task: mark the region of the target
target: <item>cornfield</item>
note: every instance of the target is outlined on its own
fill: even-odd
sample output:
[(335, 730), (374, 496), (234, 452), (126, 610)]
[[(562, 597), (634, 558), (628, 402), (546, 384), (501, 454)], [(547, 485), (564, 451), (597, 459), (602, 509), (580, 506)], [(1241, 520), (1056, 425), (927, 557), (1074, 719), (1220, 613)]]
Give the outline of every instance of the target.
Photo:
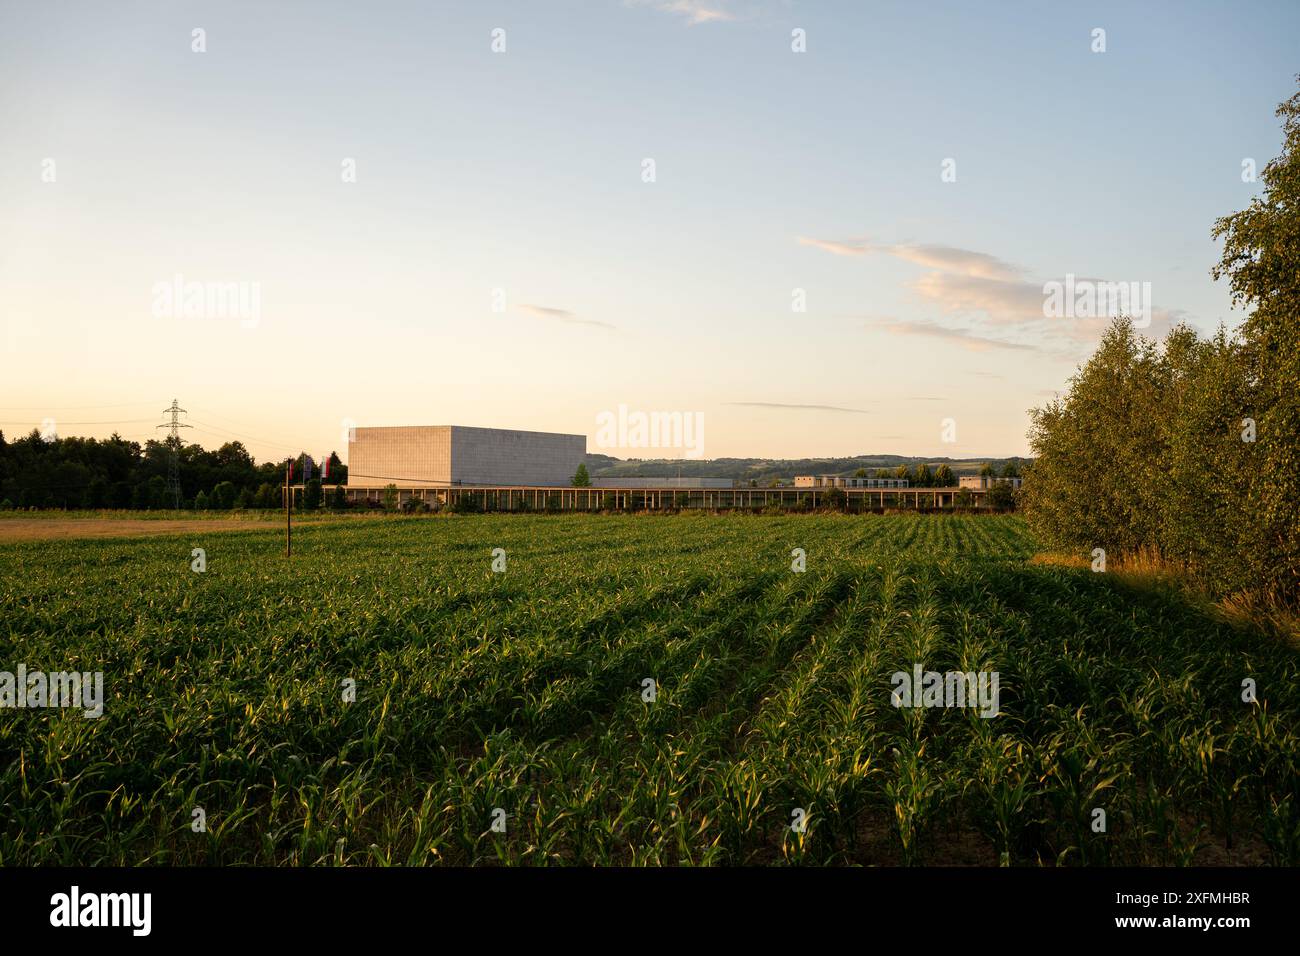
[[(1300, 864), (1300, 665), (1295, 650), (1263, 634), (1227, 624), (1172, 588), (1140, 588), (1084, 568), (1029, 562), (1037, 546), (1019, 518), (943, 516), (485, 516), (360, 519), (297, 529), (291, 562), (275, 529), (0, 546), (0, 670), (104, 672), (104, 715), (90, 720), (77, 709), (0, 709), (0, 865), (519, 865), (862, 864), (866, 865)], [(890, 675), (925, 671), (998, 672), (1001, 704), (991, 719), (970, 707), (897, 707)], [(192, 570), (193, 548), (205, 549), (206, 570)]]

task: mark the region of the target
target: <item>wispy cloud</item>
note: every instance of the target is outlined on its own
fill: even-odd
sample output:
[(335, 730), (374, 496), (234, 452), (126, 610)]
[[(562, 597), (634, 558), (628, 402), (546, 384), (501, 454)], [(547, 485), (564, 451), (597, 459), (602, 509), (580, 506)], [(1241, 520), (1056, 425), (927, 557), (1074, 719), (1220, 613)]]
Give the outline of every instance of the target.
[(723, 404), (734, 406), (794, 410), (812, 410), (859, 414), (870, 414), (869, 410), (817, 404), (798, 404), (767, 402), (727, 402)]
[(613, 324), (598, 320), (583, 318), (568, 310), (548, 307), (531, 304), (519, 304), (518, 310), (530, 316), (572, 324), (612, 329), (617, 328)]
[(707, 0), (629, 0), (628, 6), (648, 6), (663, 12), (684, 17), (690, 25), (695, 25), (713, 22), (722, 22), (734, 20), (735, 16), (720, 3)]
[[(1043, 309), (1047, 298), (1043, 283), (1025, 279), (1026, 270), (991, 254), (951, 246), (919, 243), (892, 244), (876, 243), (867, 238), (823, 239), (798, 236), (796, 242), (842, 256), (862, 256), (875, 253), (892, 256), (930, 270), (907, 285), (922, 300), (948, 315), (1017, 331), (1021, 341), (1013, 342), (933, 322), (883, 322), (876, 325), (894, 334), (921, 335), (946, 339), (973, 350), (1000, 349), (1018, 351), (1035, 351), (1074, 358), (1095, 344), (1111, 321), (1110, 316), (1082, 317), (1048, 317)], [(1156, 309), (1147, 302), (1151, 324), (1140, 331), (1149, 338), (1160, 338), (1178, 321), (1190, 322), (1190, 317), (1180, 310)], [(1104, 285), (1106, 280), (1077, 276), (1075, 282)]]
[(795, 238), (799, 244), (815, 247), (836, 255), (847, 256), (861, 256), (876, 251), (870, 240), (866, 238), (835, 240), (811, 238), (799, 236)]
[(883, 247), (884, 251), (899, 258), (928, 268), (970, 277), (992, 280), (1010, 281), (1018, 279), (1024, 274), (1024, 270), (997, 257), (985, 253), (940, 245), (904, 244)]
[(925, 336), (952, 340), (973, 351), (986, 351), (992, 349), (999, 349), (1019, 351), (1040, 351), (1036, 346), (986, 337), (968, 329), (945, 326), (935, 322), (921, 320), (912, 322), (897, 322), (877, 323), (874, 327), (895, 335)]
[(1013, 280), (1023, 275), (1024, 270), (997, 257), (985, 253), (948, 246), (929, 244), (892, 244), (874, 243), (868, 238), (828, 239), (799, 236), (795, 238), (799, 244), (814, 247), (840, 256), (861, 256), (873, 253), (890, 255), (915, 264), (947, 273), (997, 280)]

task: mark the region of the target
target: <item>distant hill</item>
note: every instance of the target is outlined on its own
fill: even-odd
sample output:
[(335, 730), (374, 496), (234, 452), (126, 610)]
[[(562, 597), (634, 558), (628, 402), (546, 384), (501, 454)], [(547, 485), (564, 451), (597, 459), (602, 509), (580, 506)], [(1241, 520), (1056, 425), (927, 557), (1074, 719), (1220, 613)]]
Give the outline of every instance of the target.
[(622, 459), (600, 454), (587, 453), (586, 460), (588, 471), (594, 477), (713, 477), (737, 479), (745, 482), (756, 481), (761, 485), (774, 479), (788, 480), (798, 475), (832, 475), (851, 476), (860, 468), (866, 469), (870, 478), (881, 468), (892, 470), (903, 464), (911, 468), (920, 463), (926, 463), (933, 469), (945, 463), (957, 476), (977, 474), (985, 464), (992, 464), (999, 472), (1008, 460), (1021, 464), (1028, 460), (1019, 457), (958, 459), (939, 457), (934, 458), (891, 455), (867, 455), (837, 458), (795, 459), (723, 458), (708, 460), (660, 459)]

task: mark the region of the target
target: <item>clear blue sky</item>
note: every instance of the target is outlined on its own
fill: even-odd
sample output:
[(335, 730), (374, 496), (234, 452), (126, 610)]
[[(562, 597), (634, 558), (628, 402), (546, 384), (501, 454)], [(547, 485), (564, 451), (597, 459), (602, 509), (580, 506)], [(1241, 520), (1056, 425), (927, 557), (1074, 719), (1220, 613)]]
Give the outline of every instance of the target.
[[(1156, 330), (1181, 317), (1204, 330), (1241, 321), (1208, 273), (1217, 256), (1210, 225), (1258, 194), (1240, 175), (1243, 158), (1265, 165), (1281, 144), (1273, 107), (1296, 89), (1300, 3), (1003, 4), (676, 0), (489, 3), (20, 3), (0, 2), (0, 340), (0, 427), (12, 435), (53, 417), (61, 434), (146, 436), (173, 395), (206, 427), (188, 436), (209, 445), (239, 434), (259, 458), (338, 446), (340, 424), (469, 424), (596, 434), (597, 415), (618, 408), (703, 414), (706, 456), (794, 456), (889, 452), (960, 457), (1025, 453), (1026, 411), (1060, 388), (1095, 340), (1100, 322), (1041, 317), (1041, 283), (1067, 275), (1151, 283)], [(257, 322), (155, 315), (155, 287), (179, 274), (187, 281), (256, 283), (261, 299)], [(793, 29), (806, 30), (807, 53), (791, 52)], [(505, 29), (506, 52), (491, 52), (492, 29)], [(206, 31), (206, 53), (192, 52), (192, 29)], [(1106, 52), (1092, 53), (1094, 27), (1106, 30)], [(957, 442), (941, 441), (944, 418), (955, 420)], [(343, 160), (356, 160), (356, 182), (343, 182)], [(655, 182), (642, 181), (643, 159), (655, 160)], [(806, 295), (807, 311), (792, 312), (793, 289)], [(947, 158), (956, 161), (956, 182), (940, 178)]]

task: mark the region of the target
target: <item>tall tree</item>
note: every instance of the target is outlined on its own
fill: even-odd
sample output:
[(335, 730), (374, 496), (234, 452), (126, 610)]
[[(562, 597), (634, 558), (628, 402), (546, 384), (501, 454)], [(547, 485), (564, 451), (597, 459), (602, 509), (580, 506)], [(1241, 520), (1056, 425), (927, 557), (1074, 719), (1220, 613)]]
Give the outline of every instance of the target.
[(1275, 110), (1282, 123), (1284, 143), (1281, 154), (1266, 165), (1259, 176), (1264, 192), (1245, 209), (1217, 220), (1212, 235), (1225, 241), (1221, 258), (1211, 275), (1228, 280), (1234, 305), (1251, 310), (1241, 330), (1250, 388), (1239, 411), (1241, 419), (1254, 419), (1255, 435), (1248, 500), (1241, 505), (1258, 509), (1257, 520), (1251, 523), (1248, 539), (1240, 543), (1244, 559), (1252, 561), (1272, 591), (1294, 596), (1300, 589), (1300, 437), (1300, 95), (1299, 91)]

